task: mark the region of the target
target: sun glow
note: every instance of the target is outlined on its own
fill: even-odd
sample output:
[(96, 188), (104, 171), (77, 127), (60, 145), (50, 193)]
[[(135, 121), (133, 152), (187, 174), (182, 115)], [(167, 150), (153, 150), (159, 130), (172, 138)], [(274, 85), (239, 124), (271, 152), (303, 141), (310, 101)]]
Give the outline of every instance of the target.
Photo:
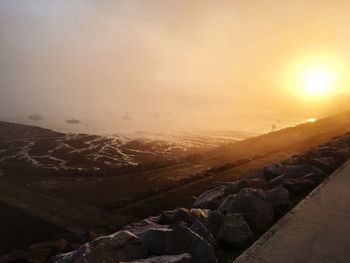
[(295, 62), (290, 64), (287, 73), (287, 78), (283, 81), (287, 81), (287, 85), (291, 93), (306, 100), (313, 100), (322, 101), (328, 97), (344, 92), (344, 88), (348, 85), (347, 71), (347, 67), (342, 59), (334, 54), (315, 54), (315, 55), (297, 59)]
[(325, 66), (321, 66), (315, 65), (317, 66), (312, 66), (308, 69), (303, 72), (300, 77), (300, 86), (304, 92), (308, 95), (313, 96), (317, 96), (324, 95), (331, 92), (335, 87), (336, 81), (337, 79), (335, 71), (329, 67)]

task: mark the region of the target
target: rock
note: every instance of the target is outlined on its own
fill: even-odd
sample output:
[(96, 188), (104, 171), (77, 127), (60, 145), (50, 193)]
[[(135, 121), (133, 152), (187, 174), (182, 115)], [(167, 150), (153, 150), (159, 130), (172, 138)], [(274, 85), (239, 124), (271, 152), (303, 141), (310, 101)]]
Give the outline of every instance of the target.
[(246, 248), (252, 240), (253, 234), (248, 224), (244, 219), (242, 215), (235, 213), (237, 214), (229, 214), (225, 216), (224, 221), (217, 236), (218, 244), (224, 248), (240, 248), (238, 249)]
[(246, 188), (251, 188), (258, 189), (267, 190), (271, 188), (271, 187), (268, 181), (263, 177), (257, 177), (259, 178), (247, 179), (246, 180), (248, 187)]
[(287, 189), (292, 193), (297, 194), (303, 193), (307, 191), (312, 190), (317, 184), (313, 181), (309, 179), (301, 178), (297, 178), (299, 179), (289, 179), (284, 182), (283, 186)]
[(315, 184), (319, 184), (322, 180), (322, 176), (318, 174), (311, 173), (311, 174), (306, 175), (302, 178), (312, 180)]
[(274, 213), (272, 207), (266, 199), (264, 192), (262, 190), (256, 189), (245, 188), (236, 194), (228, 196), (217, 209), (225, 214), (234, 213), (238, 213), (242, 214), (255, 234), (263, 231), (267, 229), (272, 223), (274, 219)]
[(165, 253), (165, 243), (167, 239), (172, 232), (174, 230), (170, 229), (161, 229), (158, 228), (154, 229), (148, 229), (144, 234), (142, 238), (142, 240), (147, 248), (149, 254), (160, 255), (166, 254)]
[(226, 182), (215, 182), (213, 185), (214, 187), (219, 186), (224, 186), (228, 187), (228, 193), (230, 194), (234, 194), (241, 190), (243, 188), (247, 188), (248, 186), (245, 180), (238, 180), (240, 181)]
[(185, 253), (189, 253), (192, 255), (194, 263), (211, 263), (217, 262), (214, 250), (212, 246), (204, 239), (185, 226), (180, 224), (181, 225), (177, 225), (172, 229), (166, 230), (168, 231), (158, 229), (150, 230), (145, 233), (143, 237), (143, 241), (148, 249), (150, 253), (157, 255), (177, 255)]
[(286, 161), (287, 164), (292, 165), (298, 165), (305, 164), (307, 160), (307, 157), (304, 155), (295, 155), (293, 156)]
[(209, 215), (210, 211), (209, 209), (201, 209), (197, 208), (193, 208), (189, 210), (190, 214), (202, 222), (205, 222), (205, 219), (206, 221)]
[(336, 160), (338, 165), (339, 165), (345, 161), (347, 160), (348, 156), (343, 154), (345, 153), (341, 151), (338, 151), (343, 147), (321, 146), (323, 147), (318, 147), (310, 151), (309, 154), (312, 158), (318, 158), (331, 157)]
[(123, 230), (108, 236), (103, 236), (81, 246), (79, 249), (66, 254), (62, 254), (57, 256), (53, 258), (53, 262), (58, 263), (67, 263), (72, 262), (79, 263), (102, 262), (109, 263), (123, 261), (130, 261), (147, 257), (147, 250), (142, 241), (137, 236), (132, 233), (128, 231)]
[(134, 223), (130, 224), (123, 228), (123, 230), (125, 230), (129, 231), (139, 237), (142, 237), (143, 235), (147, 230), (152, 228), (153, 229), (157, 228), (161, 229), (161, 228), (165, 229), (169, 227), (166, 225), (162, 225), (154, 222), (158, 222), (156, 220), (152, 220), (152, 218), (150, 219), (145, 219), (141, 221)]
[(192, 223), (191, 216), (188, 210), (184, 208), (177, 208), (177, 209), (169, 211), (166, 211), (162, 212), (159, 220), (159, 224), (164, 225), (171, 225), (177, 223), (183, 222), (189, 225)]
[(193, 205), (194, 208), (199, 208), (215, 210), (219, 205), (222, 200), (230, 193), (228, 193), (229, 188), (227, 186), (221, 185), (207, 191), (200, 195), (196, 200)]
[(193, 260), (194, 263), (218, 263), (214, 249), (209, 243), (202, 239), (195, 239), (191, 245), (190, 252), (192, 256)]
[[(257, 178), (264, 177), (264, 173), (263, 170), (259, 170), (255, 171), (249, 174), (244, 178), (248, 179), (253, 179)], [(248, 187), (244, 187), (242, 188), (246, 188)]]
[(207, 228), (212, 234), (215, 238), (216, 237), (222, 225), (224, 220), (224, 215), (219, 211), (215, 210), (210, 212), (207, 220), (205, 223), (205, 224)]
[[(177, 255), (171, 255), (161, 256), (151, 257), (146, 259), (133, 261), (129, 263), (191, 263), (193, 262), (192, 257), (190, 254), (186, 253), (185, 254)], [(122, 262), (120, 263), (124, 263), (126, 262)]]
[(331, 157), (323, 157), (321, 158), (315, 158), (309, 161), (309, 165), (310, 164), (318, 168), (327, 173), (331, 173), (336, 170), (337, 166), (338, 166), (336, 161)]
[(342, 149), (338, 149), (337, 152), (338, 155), (341, 156), (343, 161), (348, 160), (346, 159), (350, 158), (350, 149), (348, 148), (344, 148)]
[(284, 181), (288, 179), (289, 179), (290, 176), (285, 175), (287, 174), (283, 174), (273, 179), (269, 182), (271, 186), (275, 188), (279, 186), (283, 185)]
[(265, 167), (263, 169), (264, 176), (267, 181), (269, 181), (279, 176), (284, 172), (284, 168), (282, 164), (278, 163), (276, 164), (272, 164)]
[(197, 198), (193, 206), (195, 208), (200, 208), (214, 210), (218, 207), (223, 199), (227, 196), (231, 194), (234, 194), (238, 192), (243, 188), (248, 187), (247, 181), (243, 180), (242, 181), (232, 182), (217, 182), (213, 188), (205, 192)]
[(321, 174), (319, 175), (324, 175), (324, 172), (318, 168), (312, 165), (286, 165), (283, 174), (286, 179), (292, 178), (290, 179), (292, 179), (305, 176), (306, 175), (312, 173)]
[(267, 200), (270, 204), (273, 209), (276, 216), (280, 216), (289, 209), (290, 205), (290, 199), (288, 190), (282, 187), (278, 187), (271, 190), (265, 192), (265, 195)]
[(215, 247), (216, 245), (216, 241), (214, 237), (210, 231), (198, 220), (194, 220), (194, 221), (190, 228), (193, 232), (197, 234), (203, 238), (210, 244)]
[(283, 174), (273, 179), (269, 182), (272, 187), (281, 186), (287, 180), (292, 179), (301, 178), (309, 174), (317, 174), (323, 177), (324, 176), (326, 175), (323, 171), (316, 167), (312, 165), (308, 165), (302, 164), (304, 165), (287, 165), (285, 166), (285, 170)]

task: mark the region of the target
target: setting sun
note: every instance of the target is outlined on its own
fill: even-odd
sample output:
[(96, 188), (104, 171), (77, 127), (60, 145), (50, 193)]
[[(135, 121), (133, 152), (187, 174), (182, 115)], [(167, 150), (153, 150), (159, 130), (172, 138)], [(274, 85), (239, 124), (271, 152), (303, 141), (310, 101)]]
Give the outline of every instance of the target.
[(324, 95), (330, 92), (334, 87), (336, 80), (336, 74), (332, 69), (325, 66), (313, 66), (306, 70), (301, 75), (300, 81), (300, 85), (304, 92), (309, 95), (313, 96), (317, 96)]
[(347, 66), (339, 55), (329, 52), (322, 52), (324, 53), (310, 54), (301, 54), (301, 57), (295, 58), (294, 62), (289, 64), (286, 77), (283, 81), (290, 91), (290, 93), (297, 97), (308, 101), (312, 100), (317, 101), (322, 101), (335, 95), (342, 93), (346, 89), (348, 82), (347, 73)]

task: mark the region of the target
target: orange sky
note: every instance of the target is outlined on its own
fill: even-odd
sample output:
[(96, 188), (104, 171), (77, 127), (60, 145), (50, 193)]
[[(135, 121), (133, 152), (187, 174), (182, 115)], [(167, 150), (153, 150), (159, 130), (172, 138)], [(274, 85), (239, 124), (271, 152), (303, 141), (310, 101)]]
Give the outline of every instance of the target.
[[(192, 126), (196, 128), (217, 127), (221, 129), (232, 128), (234, 122), (239, 121), (240, 112), (244, 112), (244, 118), (249, 117), (249, 112), (272, 112), (277, 115), (311, 117), (325, 110), (326, 101), (309, 101), (294, 92), (285, 75), (291, 65), (309, 56), (322, 56), (326, 54), (342, 61), (342, 71), (347, 72), (350, 53), (350, 1), (306, 1), (302, 0), (284, 1), (196, 1), (184, 0), (164, 1), (160, 0), (138, 1), (83, 1), (5, 0), (0, 2), (0, 117), (20, 119), (34, 112), (55, 119), (74, 117), (85, 120), (104, 120), (112, 122), (118, 127), (131, 126), (142, 129), (150, 129), (156, 125)], [(343, 82), (342, 91), (347, 93), (347, 87)]]

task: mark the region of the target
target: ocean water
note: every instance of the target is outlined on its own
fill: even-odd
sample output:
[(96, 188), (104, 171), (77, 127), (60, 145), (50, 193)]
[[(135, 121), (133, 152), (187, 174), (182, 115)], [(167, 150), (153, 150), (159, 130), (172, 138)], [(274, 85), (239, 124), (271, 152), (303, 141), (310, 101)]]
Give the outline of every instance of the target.
[[(46, 116), (39, 120), (32, 120), (27, 116), (5, 119), (2, 120), (38, 126), (67, 133), (83, 133), (105, 135), (123, 135), (129, 137), (144, 137), (150, 139), (161, 139), (165, 140), (170, 136), (176, 136), (180, 135), (189, 136), (209, 136), (218, 138), (240, 140), (272, 131), (294, 126), (303, 123), (310, 121), (315, 121), (314, 116), (289, 116), (278, 112), (255, 110), (236, 110), (231, 112), (210, 113), (194, 112), (184, 113), (174, 116), (174, 114), (145, 114), (142, 116), (135, 116), (128, 118), (111, 115), (93, 115), (86, 116), (82, 115), (74, 116)], [(69, 120), (75, 118), (78, 122), (72, 124)]]

